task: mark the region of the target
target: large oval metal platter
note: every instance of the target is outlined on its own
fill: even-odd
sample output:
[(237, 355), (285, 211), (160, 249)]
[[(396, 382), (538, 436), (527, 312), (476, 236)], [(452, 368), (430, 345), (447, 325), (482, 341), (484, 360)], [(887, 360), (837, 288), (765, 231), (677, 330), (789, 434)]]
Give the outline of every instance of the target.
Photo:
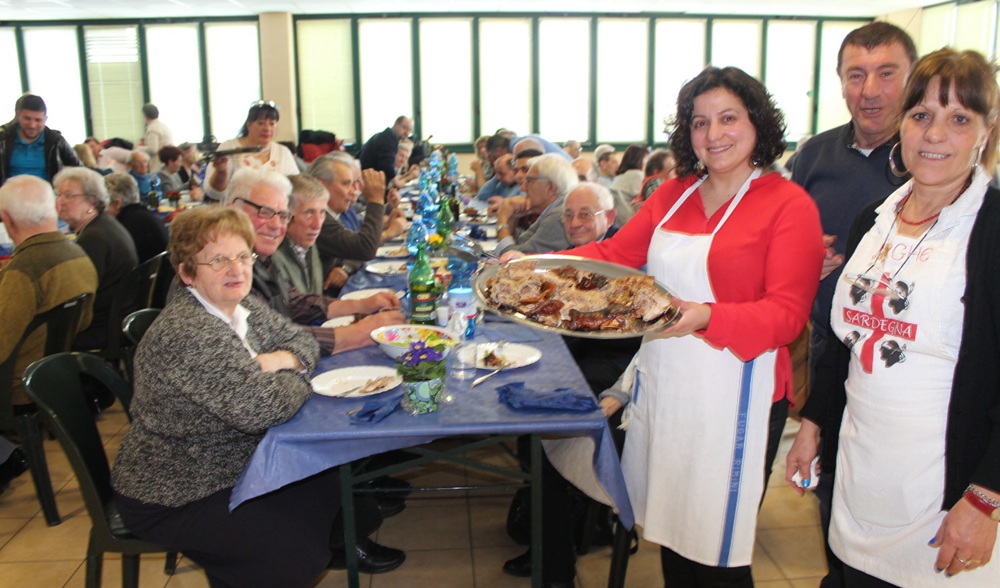
[[(614, 330), (580, 331), (540, 324), (522, 313), (509, 309), (496, 307), (488, 300), (487, 287), (488, 280), (497, 276), (501, 266), (495, 263), (484, 267), (476, 276), (473, 283), (473, 289), (480, 307), (518, 323), (537, 329), (574, 337), (601, 339), (620, 339), (640, 337), (647, 333), (665, 328), (680, 318), (680, 313), (675, 309), (657, 321), (643, 325), (640, 329), (626, 331)], [(534, 262), (537, 274), (561, 267), (567, 266), (612, 278), (634, 275), (646, 275), (645, 273), (628, 267), (606, 262), (573, 256), (547, 254), (531, 256), (509, 262), (510, 264)], [(655, 282), (655, 286), (661, 293), (672, 296), (662, 284)]]

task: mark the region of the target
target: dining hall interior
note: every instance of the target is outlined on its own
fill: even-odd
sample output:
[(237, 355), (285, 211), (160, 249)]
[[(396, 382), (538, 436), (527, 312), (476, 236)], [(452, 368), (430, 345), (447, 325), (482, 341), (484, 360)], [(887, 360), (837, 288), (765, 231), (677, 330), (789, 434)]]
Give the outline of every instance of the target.
[[(623, 152), (631, 145), (665, 148), (679, 90), (706, 66), (736, 66), (764, 83), (785, 115), (785, 162), (807, 139), (851, 120), (837, 69), (839, 45), (849, 32), (872, 21), (886, 21), (908, 32), (921, 56), (945, 46), (976, 50), (993, 59), (1000, 51), (1000, 2), (993, 0), (939, 2), (935, 0), (762, 0), (751, 3), (729, 0), (553, 0), (544, 4), (523, 0), (214, 0), (143, 3), (120, 0), (0, 0), (0, 108), (10, 108), (27, 92), (45, 98), (48, 128), (58, 129), (70, 145), (116, 138), (139, 144), (150, 120), (143, 106), (154, 103), (177, 145), (231, 141), (244, 123), (246, 108), (264, 101), (279, 114), (273, 138), (302, 149), (304, 134), (332, 132), (337, 147), (355, 155), (369, 138), (409, 116), (414, 140), (442, 146), (457, 156), (459, 174), (473, 177), (479, 139), (507, 129), (559, 145), (578, 141), (584, 158), (592, 158), (599, 145)], [(373, 540), (406, 551), (406, 562), (393, 572), (360, 575), (362, 587), (416, 586), (511, 588), (530, 586), (530, 579), (503, 573), (504, 564), (525, 550), (508, 535), (513, 490), (498, 476), (461, 464), (428, 463), (395, 475), (414, 487), (461, 488), (408, 495), (403, 511), (386, 518)], [(18, 476), (0, 494), (0, 588), (85, 586), (88, 537), (93, 526), (69, 459), (56, 439), (46, 434), (43, 448), (62, 523), (49, 526), (29, 474)], [(827, 572), (818, 503), (811, 495), (800, 497), (785, 483), (785, 457), (799, 429), (798, 405), (791, 408), (757, 519), (753, 555), (753, 583), (763, 588), (816, 588)], [(165, 574), (166, 553), (150, 553), (140, 559), (139, 586), (177, 588), (210, 586), (200, 566), (180, 554), (174, 573)], [(579, 551), (573, 585), (582, 588), (607, 586), (613, 557), (609, 533)], [(640, 530), (623, 584), (629, 588), (662, 585), (660, 546), (641, 539)], [(131, 419), (117, 402), (94, 417), (109, 463), (113, 462)], [(477, 449), (469, 458), (499, 467), (518, 468), (517, 449), (512, 442), (501, 448)], [(100, 586), (122, 586), (121, 555), (107, 553)], [(805, 361), (801, 357), (795, 367), (796, 405), (805, 400)], [(331, 569), (314, 586), (349, 586), (347, 573)]]

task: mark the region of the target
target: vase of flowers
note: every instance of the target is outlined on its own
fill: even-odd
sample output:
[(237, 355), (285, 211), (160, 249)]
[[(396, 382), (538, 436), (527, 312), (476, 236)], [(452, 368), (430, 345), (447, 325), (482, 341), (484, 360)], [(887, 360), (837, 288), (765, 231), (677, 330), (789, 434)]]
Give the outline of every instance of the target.
[(397, 373), (403, 378), (404, 392), (401, 401), (402, 408), (407, 412), (414, 415), (424, 414), (435, 412), (438, 408), (439, 401), (445, 386), (446, 372), (446, 365), (444, 357), (445, 345), (428, 346), (424, 341), (417, 341), (410, 344), (408, 351), (397, 359)]

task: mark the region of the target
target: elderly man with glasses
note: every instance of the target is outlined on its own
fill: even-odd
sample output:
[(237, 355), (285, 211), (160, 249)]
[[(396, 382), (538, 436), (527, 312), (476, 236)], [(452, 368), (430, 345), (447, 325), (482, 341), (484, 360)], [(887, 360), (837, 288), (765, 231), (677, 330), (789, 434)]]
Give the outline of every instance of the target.
[[(538, 253), (564, 249), (569, 246), (562, 224), (563, 202), (566, 196), (578, 183), (576, 174), (568, 161), (558, 154), (546, 154), (533, 159), (523, 183), (525, 196), (507, 198), (501, 203), (497, 213), (497, 237), (499, 241), (496, 251), (499, 255), (510, 249), (526, 253)], [(529, 228), (514, 239), (513, 226), (517, 219), (531, 213), (536, 213), (540, 216)]]
[[(227, 205), (237, 207), (249, 215), (256, 235), (255, 250), (257, 259), (254, 265), (252, 293), (268, 303), (271, 308), (307, 329), (315, 336), (324, 354), (341, 352), (373, 344), (369, 336), (371, 331), (381, 326), (405, 322), (404, 316), (395, 309), (385, 313), (378, 310), (399, 308), (399, 301), (392, 294), (382, 293), (365, 299), (348, 301), (302, 292), (287, 283), (278, 272), (273, 257), (284, 239), (292, 214), (288, 209), (288, 200), (293, 188), (287, 177), (264, 170), (241, 169), (232, 178), (227, 195)], [(330, 318), (354, 314), (377, 313), (346, 327), (329, 328), (310, 326)]]

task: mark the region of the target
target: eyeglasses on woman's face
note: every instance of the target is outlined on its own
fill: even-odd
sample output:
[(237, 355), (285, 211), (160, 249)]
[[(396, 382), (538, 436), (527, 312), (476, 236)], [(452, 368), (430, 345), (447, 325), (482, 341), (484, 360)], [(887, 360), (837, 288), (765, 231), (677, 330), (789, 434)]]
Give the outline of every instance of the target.
[(208, 262), (195, 262), (201, 266), (209, 266), (213, 271), (220, 272), (228, 270), (234, 263), (242, 267), (247, 267), (252, 266), (258, 256), (254, 253), (247, 251), (233, 258), (229, 258), (221, 255), (214, 258)]

